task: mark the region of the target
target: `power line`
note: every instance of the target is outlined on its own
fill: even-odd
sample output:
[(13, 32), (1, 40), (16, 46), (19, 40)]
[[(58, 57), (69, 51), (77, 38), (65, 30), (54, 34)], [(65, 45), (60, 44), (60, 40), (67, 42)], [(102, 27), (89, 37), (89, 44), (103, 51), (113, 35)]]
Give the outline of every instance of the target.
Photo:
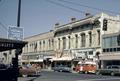
[(84, 7), (93, 9), (99, 11), (103, 11), (108, 12), (114, 14), (112, 13), (116, 14), (120, 14), (119, 12), (116, 12), (104, 9), (97, 8), (85, 5), (73, 2), (69, 1), (61, 0), (57, 0), (59, 1), (71, 4)]
[(3, 24), (2, 23), (1, 21), (0, 24), (2, 28), (3, 26), (4, 30), (7, 30), (8, 31), (7, 27)]
[(49, 0), (45, 0), (48, 2), (56, 5), (59, 6), (69, 9), (73, 11), (85, 14), (86, 12), (80, 10), (67, 6), (66, 6), (63, 4)]

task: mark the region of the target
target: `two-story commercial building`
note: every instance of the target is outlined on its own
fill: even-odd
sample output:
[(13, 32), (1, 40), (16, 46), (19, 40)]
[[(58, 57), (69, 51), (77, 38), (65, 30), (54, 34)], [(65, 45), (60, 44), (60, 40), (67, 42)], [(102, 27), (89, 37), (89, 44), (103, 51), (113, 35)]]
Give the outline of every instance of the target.
[(100, 54), (101, 52), (101, 22), (99, 21), (100, 17), (99, 15), (101, 14), (99, 14), (94, 16), (90, 15), (87, 15), (84, 19), (78, 20), (77, 20), (74, 18), (71, 19), (71, 22), (66, 24), (62, 25), (57, 24), (55, 27), (54, 32), (55, 32), (54, 34), (55, 38), (54, 36), (54, 41), (56, 48), (54, 49), (56, 53), (56, 59), (57, 60), (53, 59), (54, 61), (58, 61), (58, 65), (60, 61), (62, 63), (63, 63), (64, 65), (67, 60), (67, 63), (65, 64), (70, 64), (68, 65), (72, 64), (70, 63), (76, 61), (75, 64), (79, 61), (86, 60), (90, 60), (94, 61), (96, 59), (96, 55)]
[[(95, 16), (89, 15), (85, 15), (87, 16), (83, 19), (77, 20), (74, 18), (71, 19), (71, 22), (60, 26), (58, 22), (55, 26), (54, 33), (54, 42), (56, 47), (55, 48), (56, 59), (53, 59), (54, 62), (55, 60), (58, 64), (62, 64), (61, 63), (65, 65), (65, 64), (70, 65), (71, 63), (72, 62), (74, 66), (79, 61), (88, 61), (88, 60), (96, 62), (98, 64), (99, 64), (99, 60), (103, 60), (105, 58), (102, 51), (106, 49), (102, 49), (102, 45), (104, 47), (105, 44), (103, 44), (103, 38), (105, 34), (116, 33), (119, 31), (120, 31), (120, 27), (119, 16), (112, 16), (102, 13), (101, 14), (93, 15)], [(107, 29), (106, 31), (105, 25), (107, 25)], [(107, 55), (106, 58), (108, 58)], [(111, 47), (110, 45), (109, 47)]]
[(21, 60), (23, 64), (26, 63), (32, 63), (30, 64), (35, 63), (42, 65), (40, 66), (46, 68), (49, 66), (46, 61), (54, 56), (53, 45), (54, 47), (54, 41), (53, 37), (54, 35), (52, 30), (48, 32), (47, 32), (32, 36), (28, 37), (23, 40), (28, 41), (28, 44), (24, 47), (22, 55), (22, 60)]

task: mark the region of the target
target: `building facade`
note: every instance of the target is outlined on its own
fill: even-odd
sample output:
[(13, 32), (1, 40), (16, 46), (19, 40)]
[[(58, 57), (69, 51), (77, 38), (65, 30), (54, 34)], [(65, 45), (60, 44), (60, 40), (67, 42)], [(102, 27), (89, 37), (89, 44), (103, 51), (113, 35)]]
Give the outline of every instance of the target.
[[(106, 14), (102, 13), (94, 15), (86, 15), (86, 17), (77, 21), (76, 18), (71, 18), (71, 22), (63, 25), (61, 25), (58, 23), (55, 24), (54, 30), (46, 33), (40, 34), (26, 38), (25, 37), (25, 41), (28, 41), (28, 44), (24, 47), (22, 56), (22, 60), (23, 62), (25, 61), (42, 63), (44, 65), (42, 66), (47, 65), (47, 67), (53, 67), (59, 65), (65, 65), (70, 67), (74, 67), (80, 61), (92, 61), (96, 62), (99, 66), (97, 67), (101, 67), (105, 65), (106, 59), (110, 60), (112, 58), (108, 58), (109, 54), (103, 54), (106, 53), (106, 51), (106, 50), (108, 51), (108, 47), (104, 46), (106, 45), (110, 45), (106, 43), (110, 43), (111, 45), (111, 42), (106, 42), (107, 39), (106, 38), (110, 36), (115, 36), (119, 35), (120, 29), (120, 17), (118, 16), (110, 16)], [(120, 46), (119, 45), (115, 45), (116, 49), (115, 48), (112, 50), (119, 50), (120, 48), (116, 48)], [(116, 55), (120, 55), (118, 51)], [(114, 41), (115, 44), (115, 41), (119, 41), (116, 39)], [(107, 52), (109, 53), (111, 52)], [(46, 59), (48, 60), (45, 60)]]
[(21, 60), (23, 64), (26, 63), (37, 63), (41, 65), (41, 67), (46, 68), (50, 67), (49, 66), (46, 61), (54, 56), (53, 45), (54, 47), (54, 42), (53, 35), (54, 37), (53, 31), (49, 31), (51, 32), (46, 32), (41, 34), (35, 35), (24, 39), (24, 41), (28, 41), (28, 44), (24, 47), (22, 56), (22, 60)]
[(99, 15), (94, 16), (88, 15), (90, 16), (86, 16), (86, 18), (79, 20), (74, 19), (76, 18), (72, 18), (70, 23), (63, 25), (58, 25), (56, 26), (54, 31), (55, 33), (54, 37), (54, 41), (56, 48), (54, 49), (56, 53), (56, 57), (57, 59), (55, 60), (64, 61), (68, 60), (70, 61), (69, 63), (73, 62), (73, 66), (74, 66), (79, 62), (77, 61), (88, 60), (95, 61), (97, 56), (96, 55), (101, 53), (101, 22), (99, 20)]
[(103, 22), (104, 31), (103, 29), (102, 34), (102, 54), (100, 54), (99, 58), (101, 67), (99, 68), (105, 68), (109, 65), (120, 65), (120, 17), (118, 16), (110, 17), (112, 16), (104, 15), (104, 19), (105, 19), (107, 20), (107, 25), (105, 20), (105, 22)]
[[(96, 64), (99, 66), (96, 68), (99, 68), (100, 62), (103, 62), (104, 58), (108, 58), (109, 60), (112, 59), (104, 55), (104, 49), (101, 47), (105, 47), (103, 46), (109, 42), (103, 44), (104, 35), (109, 34), (118, 33), (120, 30), (120, 20), (119, 16), (112, 16), (102, 13), (101, 14), (93, 15), (95, 16), (87, 15), (84, 19), (78, 20), (77, 20), (74, 18), (72, 18), (70, 23), (62, 25), (59, 25), (59, 23), (56, 24), (54, 31), (55, 32), (54, 39), (55, 46), (56, 46), (54, 50), (55, 50), (56, 54), (56, 61), (59, 60), (58, 62), (63, 61), (69, 60), (69, 61), (73, 63), (72, 66), (75, 66), (78, 61), (88, 61), (88, 60), (96, 62)], [(107, 25), (107, 29), (106, 27)]]

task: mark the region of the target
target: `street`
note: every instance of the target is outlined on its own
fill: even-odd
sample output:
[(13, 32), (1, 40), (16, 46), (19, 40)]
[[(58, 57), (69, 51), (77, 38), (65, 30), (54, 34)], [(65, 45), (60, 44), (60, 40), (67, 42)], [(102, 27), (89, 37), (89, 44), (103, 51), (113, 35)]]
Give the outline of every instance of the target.
[(120, 77), (119, 76), (115, 76), (103, 75), (99, 75), (89, 74), (85, 74), (71, 73), (57, 72), (48, 71), (45, 71), (41, 72), (41, 75), (37, 77), (24, 77), (26, 78), (22, 77), (20, 77), (19, 76), (18, 81), (119, 81), (120, 79)]

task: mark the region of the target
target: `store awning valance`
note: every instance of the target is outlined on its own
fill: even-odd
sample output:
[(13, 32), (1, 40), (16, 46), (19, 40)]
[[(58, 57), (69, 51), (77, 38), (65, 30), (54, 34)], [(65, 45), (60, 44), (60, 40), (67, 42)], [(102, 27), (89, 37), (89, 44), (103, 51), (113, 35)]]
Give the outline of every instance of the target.
[(65, 57), (57, 58), (55, 57), (49, 60), (54, 61), (71, 61), (73, 59), (70, 57)]

